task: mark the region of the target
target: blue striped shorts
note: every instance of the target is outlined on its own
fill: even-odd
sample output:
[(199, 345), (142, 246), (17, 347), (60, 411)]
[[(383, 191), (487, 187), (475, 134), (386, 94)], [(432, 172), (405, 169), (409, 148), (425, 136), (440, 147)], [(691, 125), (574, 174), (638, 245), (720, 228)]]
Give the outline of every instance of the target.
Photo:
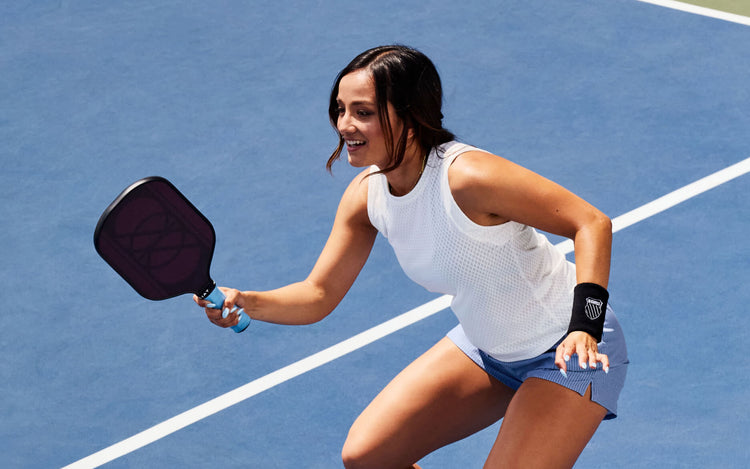
[(491, 357), (471, 344), (460, 325), (451, 330), (447, 335), (464, 353), (489, 374), (516, 391), (526, 379), (532, 377), (539, 378), (554, 382), (574, 391), (583, 396), (590, 384), (592, 400), (608, 410), (605, 420), (615, 418), (617, 413), (617, 402), (626, 377), (628, 361), (625, 339), (619, 323), (612, 309), (608, 306), (602, 339), (598, 346), (599, 352), (608, 355), (610, 366), (609, 372), (605, 374), (600, 364), (596, 369), (581, 369), (578, 364), (577, 355), (573, 355), (567, 365), (567, 378), (562, 375), (554, 363), (556, 343), (546, 352), (534, 358), (512, 362), (502, 362)]

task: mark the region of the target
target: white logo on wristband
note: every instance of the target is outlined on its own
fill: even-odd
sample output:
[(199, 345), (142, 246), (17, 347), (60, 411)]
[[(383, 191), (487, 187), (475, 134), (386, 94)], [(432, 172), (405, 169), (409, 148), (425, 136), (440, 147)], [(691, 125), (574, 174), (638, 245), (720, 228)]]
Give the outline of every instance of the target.
[(595, 320), (600, 317), (602, 313), (602, 309), (603, 301), (599, 299), (587, 297), (586, 300), (586, 304), (584, 309), (587, 317), (591, 320)]

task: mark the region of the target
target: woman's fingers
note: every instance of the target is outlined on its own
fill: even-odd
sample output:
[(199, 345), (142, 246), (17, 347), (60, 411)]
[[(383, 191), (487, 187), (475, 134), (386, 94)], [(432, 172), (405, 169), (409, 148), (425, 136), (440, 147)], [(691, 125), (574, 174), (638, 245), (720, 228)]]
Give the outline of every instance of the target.
[(235, 304), (239, 291), (220, 287), (226, 296), (226, 298), (223, 305), (217, 305), (223, 307), (219, 310), (217, 306), (194, 295), (193, 299), (199, 306), (204, 308), (206, 315), (211, 322), (216, 325), (225, 328), (231, 327), (237, 325), (239, 321), (239, 312), (241, 308)]
[(598, 347), (595, 340), (588, 334), (581, 332), (573, 332), (556, 348), (555, 364), (566, 378), (568, 369), (567, 365), (571, 359), (575, 356), (581, 369), (596, 369), (600, 362), (605, 373), (609, 371), (609, 360), (607, 355), (598, 352)]
[(604, 354), (598, 354), (598, 356), (597, 360), (602, 363), (602, 366), (605, 373), (608, 373), (609, 369), (609, 362), (608, 355)]
[(555, 364), (559, 369), (563, 376), (567, 377), (567, 363), (570, 358), (564, 342), (558, 346), (556, 350)]

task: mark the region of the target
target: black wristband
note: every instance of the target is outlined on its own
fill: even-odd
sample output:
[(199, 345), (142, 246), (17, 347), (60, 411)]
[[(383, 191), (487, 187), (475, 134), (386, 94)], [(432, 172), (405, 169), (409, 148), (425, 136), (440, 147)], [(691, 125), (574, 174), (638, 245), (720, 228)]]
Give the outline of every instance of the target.
[(574, 290), (574, 299), (570, 324), (568, 329), (568, 333), (575, 331), (583, 331), (595, 338), (597, 342), (601, 342), (609, 293), (605, 288), (597, 284), (591, 283), (581, 283), (576, 286)]

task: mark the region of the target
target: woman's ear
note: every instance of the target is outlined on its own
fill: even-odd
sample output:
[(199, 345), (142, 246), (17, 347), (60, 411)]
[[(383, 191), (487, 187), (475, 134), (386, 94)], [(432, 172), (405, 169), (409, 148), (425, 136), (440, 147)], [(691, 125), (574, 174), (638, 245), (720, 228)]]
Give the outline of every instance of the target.
[(407, 133), (407, 141), (412, 142), (415, 138), (415, 127), (413, 119), (410, 117), (408, 117), (403, 120), (405, 127), (406, 125)]

